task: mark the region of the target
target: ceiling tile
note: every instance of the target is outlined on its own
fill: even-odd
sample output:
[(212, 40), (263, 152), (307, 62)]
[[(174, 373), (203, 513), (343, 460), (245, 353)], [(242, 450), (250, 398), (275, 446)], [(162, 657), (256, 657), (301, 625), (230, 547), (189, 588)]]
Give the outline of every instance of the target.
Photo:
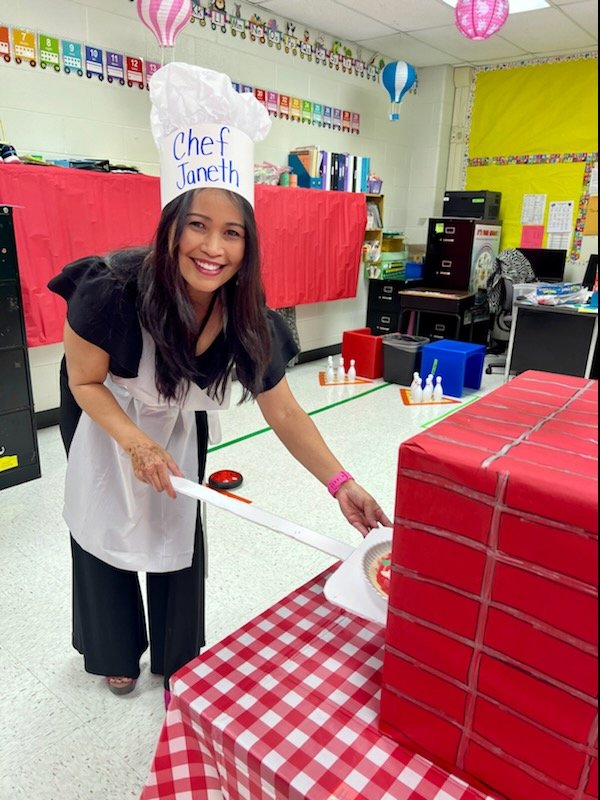
[(450, 27), (441, 27), (415, 32), (411, 35), (419, 42), (447, 53), (464, 64), (478, 64), (483, 61), (498, 60), (523, 55), (527, 52), (499, 34), (482, 41), (472, 41), (460, 33), (454, 25)]
[(381, 55), (387, 60), (403, 60), (417, 67), (437, 66), (445, 64), (455, 64), (460, 60), (448, 53), (423, 43), (414, 38), (405, 34), (399, 33), (391, 36), (360, 41), (361, 46)]
[(582, 2), (575, 2), (561, 7), (561, 11), (576, 23), (584, 28), (588, 31), (598, 31), (598, 4), (597, 0), (585, 0)]
[(555, 51), (565, 51), (592, 46), (597, 43), (597, 38), (588, 33), (571, 20), (559, 8), (550, 8), (539, 11), (522, 13), (508, 18), (500, 33), (501, 36), (529, 53), (540, 54)]
[(454, 10), (440, 0), (403, 0), (394, 2), (389, 0), (370, 0), (368, 4), (363, 0), (336, 0), (341, 6), (361, 12), (376, 19), (400, 32), (409, 32), (438, 25), (449, 25), (454, 23)]

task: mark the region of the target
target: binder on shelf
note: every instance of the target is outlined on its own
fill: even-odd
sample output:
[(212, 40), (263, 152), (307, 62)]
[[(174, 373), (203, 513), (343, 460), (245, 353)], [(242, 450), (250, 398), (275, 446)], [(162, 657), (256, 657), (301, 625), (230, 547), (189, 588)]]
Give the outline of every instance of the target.
[(338, 159), (339, 155), (333, 151), (331, 154), (330, 179), (330, 189), (334, 191), (338, 189)]
[(361, 170), (360, 184), (361, 188), (360, 191), (364, 193), (368, 193), (368, 178), (370, 171), (370, 157), (366, 156), (362, 157)]
[(321, 157), (320, 166), (321, 188), (327, 190), (331, 189), (331, 153), (323, 149), (320, 153)]

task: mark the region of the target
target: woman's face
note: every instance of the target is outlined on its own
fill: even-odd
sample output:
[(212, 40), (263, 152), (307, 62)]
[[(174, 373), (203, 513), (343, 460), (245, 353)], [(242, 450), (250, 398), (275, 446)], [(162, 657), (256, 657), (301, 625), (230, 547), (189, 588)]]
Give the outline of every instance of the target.
[(206, 189), (196, 193), (188, 212), (178, 249), (179, 269), (188, 289), (191, 300), (205, 301), (206, 297), (230, 280), (239, 270), (245, 253), (245, 229), (242, 211), (222, 189)]

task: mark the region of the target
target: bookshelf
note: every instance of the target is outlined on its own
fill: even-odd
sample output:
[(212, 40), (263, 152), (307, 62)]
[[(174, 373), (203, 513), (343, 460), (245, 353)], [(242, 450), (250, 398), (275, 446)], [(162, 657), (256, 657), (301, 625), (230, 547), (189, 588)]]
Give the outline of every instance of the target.
[(366, 262), (367, 272), (370, 269), (376, 269), (380, 261), (383, 244), (384, 194), (366, 194), (367, 216), (367, 224), (364, 236), (364, 242), (367, 247)]

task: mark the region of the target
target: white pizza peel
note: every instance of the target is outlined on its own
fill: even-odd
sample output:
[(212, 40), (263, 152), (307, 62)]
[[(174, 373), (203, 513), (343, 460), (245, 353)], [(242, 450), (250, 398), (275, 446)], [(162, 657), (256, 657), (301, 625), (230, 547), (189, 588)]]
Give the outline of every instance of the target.
[(241, 501), (221, 492), (184, 478), (171, 475), (171, 482), (176, 492), (212, 505), (310, 546), (342, 561), (342, 565), (328, 578), (323, 592), (330, 602), (380, 624), (385, 625), (388, 601), (372, 587), (365, 576), (364, 559), (373, 546), (389, 540), (391, 548), (392, 529), (388, 528), (378, 528), (371, 531), (356, 548), (332, 538), (308, 529), (253, 504)]

